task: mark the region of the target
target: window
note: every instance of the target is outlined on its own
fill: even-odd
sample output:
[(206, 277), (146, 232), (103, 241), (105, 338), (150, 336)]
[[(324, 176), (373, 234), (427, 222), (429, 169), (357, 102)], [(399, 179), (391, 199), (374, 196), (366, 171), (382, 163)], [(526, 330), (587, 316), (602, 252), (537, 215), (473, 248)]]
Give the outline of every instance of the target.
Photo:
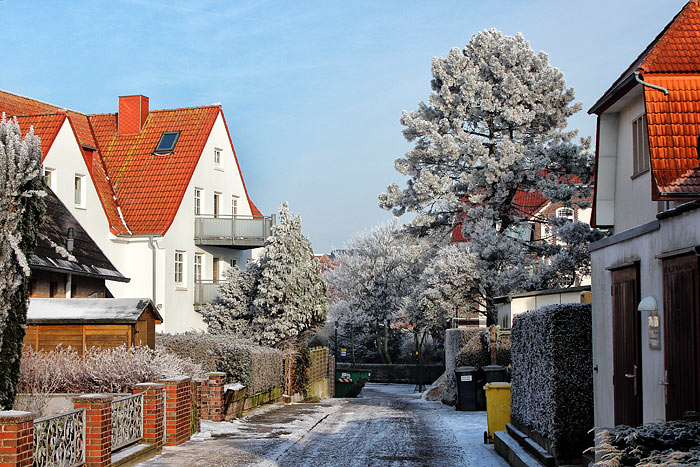
[(85, 176), (83, 175), (75, 174), (74, 181), (74, 203), (76, 207), (81, 208), (85, 208)]
[(647, 131), (647, 123), (646, 116), (643, 115), (633, 121), (633, 155), (634, 159), (633, 164), (633, 177), (649, 170), (649, 151)]
[(157, 146), (154, 152), (156, 154), (164, 155), (165, 154), (172, 153), (180, 135), (180, 131), (175, 131), (173, 132), (164, 132), (161, 137)]
[(184, 264), (185, 252), (181, 251), (176, 251), (174, 259), (174, 279), (176, 286), (184, 286), (183, 278), (184, 280)]
[(219, 209), (220, 193), (214, 193), (214, 202), (213, 200), (214, 206), (213, 205), (214, 210), (214, 217), (218, 217), (219, 213)]
[(572, 220), (574, 219), (574, 210), (570, 208), (566, 207), (563, 207), (556, 210), (556, 217), (561, 218), (566, 218)]
[(214, 163), (215, 167), (222, 167), (222, 150), (218, 148), (214, 148)]
[(203, 255), (201, 254), (195, 254), (194, 259), (194, 279), (195, 283), (201, 282), (202, 278), (202, 273)]
[(199, 188), (195, 188), (194, 193), (194, 214), (196, 215), (200, 215), (201, 213), (201, 208), (202, 190)]
[(237, 216), (238, 214), (238, 197), (236, 196), (232, 196), (232, 212), (233, 216)]
[(233, 268), (238, 267), (238, 264), (237, 259), (230, 259), (229, 262), (230, 267)]
[(56, 190), (55, 184), (56, 182), (56, 178), (55, 169), (49, 168), (44, 168), (44, 179), (46, 186), (48, 186), (51, 190), (55, 192)]

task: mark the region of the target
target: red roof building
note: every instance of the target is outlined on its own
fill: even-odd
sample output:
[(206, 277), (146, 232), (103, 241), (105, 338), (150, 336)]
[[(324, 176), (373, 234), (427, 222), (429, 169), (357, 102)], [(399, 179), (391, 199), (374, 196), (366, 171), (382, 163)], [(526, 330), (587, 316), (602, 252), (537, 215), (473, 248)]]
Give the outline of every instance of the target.
[(16, 118), (24, 134), (32, 127), (41, 140), (45, 171), (49, 185), (119, 269), (133, 279), (130, 284), (111, 284), (115, 297), (150, 296), (162, 310), (171, 331), (202, 328), (202, 322), (193, 305), (211, 300), (226, 267), (244, 266), (270, 233), (273, 218), (263, 216), (250, 199), (222, 110), (220, 105), (173, 109), (151, 110), (148, 97), (138, 95), (118, 97), (118, 112), (109, 114), (85, 114), (0, 90), (0, 110), (9, 118)]
[[(592, 270), (594, 426), (637, 425), (657, 421), (682, 419), (689, 412), (700, 411), (700, 220), (700, 0), (691, 0), (643, 51), (588, 112), (597, 115), (596, 165), (593, 225), (610, 229), (611, 235), (590, 245)], [(610, 39), (614, 40), (619, 31), (610, 31)]]

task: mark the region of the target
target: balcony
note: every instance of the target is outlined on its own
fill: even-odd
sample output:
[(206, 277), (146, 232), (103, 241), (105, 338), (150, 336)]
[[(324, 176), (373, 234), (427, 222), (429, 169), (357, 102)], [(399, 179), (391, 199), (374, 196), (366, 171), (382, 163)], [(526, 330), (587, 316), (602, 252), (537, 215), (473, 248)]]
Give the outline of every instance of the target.
[(260, 218), (255, 218), (251, 216), (229, 215), (200, 215), (195, 217), (195, 244), (199, 246), (221, 246), (244, 250), (264, 246), (265, 239), (271, 235), (271, 229), (275, 222), (275, 216)]
[(195, 280), (194, 285), (194, 305), (200, 305), (213, 302), (218, 295), (218, 288), (220, 284), (220, 281), (208, 280)]

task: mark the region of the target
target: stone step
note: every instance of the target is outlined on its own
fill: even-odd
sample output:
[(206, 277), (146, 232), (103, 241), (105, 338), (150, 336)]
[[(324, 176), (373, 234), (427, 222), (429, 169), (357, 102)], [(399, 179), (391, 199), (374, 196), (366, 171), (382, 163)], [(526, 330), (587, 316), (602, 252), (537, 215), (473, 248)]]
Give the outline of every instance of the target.
[(508, 462), (512, 467), (541, 467), (542, 465), (539, 461), (523, 448), (518, 441), (509, 434), (508, 430), (494, 432), (494, 445), (496, 452)]

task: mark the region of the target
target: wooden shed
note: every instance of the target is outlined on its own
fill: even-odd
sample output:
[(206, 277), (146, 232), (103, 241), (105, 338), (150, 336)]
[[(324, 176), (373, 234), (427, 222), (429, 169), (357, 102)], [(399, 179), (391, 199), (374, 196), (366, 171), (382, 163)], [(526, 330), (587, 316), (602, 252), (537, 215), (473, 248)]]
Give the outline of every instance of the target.
[(136, 345), (146, 345), (151, 348), (155, 348), (155, 325), (162, 322), (162, 318), (151, 300), (142, 298), (72, 298), (68, 299), (50, 298), (31, 298), (27, 316), (28, 322), (24, 344), (36, 350), (51, 350), (60, 344), (65, 348), (69, 346), (82, 354), (84, 350), (93, 347), (113, 348), (125, 344), (130, 347)]

